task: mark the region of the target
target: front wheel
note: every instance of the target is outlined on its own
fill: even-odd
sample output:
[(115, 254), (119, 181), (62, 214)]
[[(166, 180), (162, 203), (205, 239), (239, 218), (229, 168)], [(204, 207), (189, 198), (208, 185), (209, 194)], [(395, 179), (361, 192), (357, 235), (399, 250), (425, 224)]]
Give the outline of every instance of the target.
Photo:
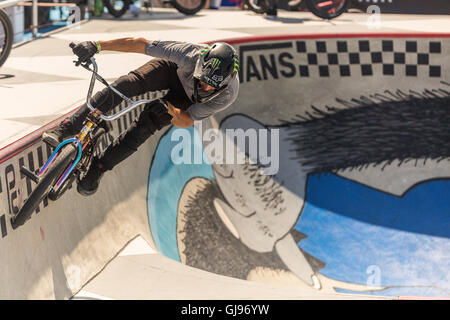
[(346, 11), (348, 6), (348, 0), (306, 0), (306, 4), (309, 11), (315, 15), (321, 18), (326, 19), (332, 19), (337, 17)]
[(4, 64), (10, 53), (12, 47), (14, 35), (13, 28), (10, 18), (4, 10), (0, 9), (0, 67)]
[(193, 15), (200, 11), (202, 9), (203, 9), (206, 3), (206, 0), (172, 0), (172, 5), (180, 12), (186, 15)]
[(107, 7), (109, 13), (115, 17), (118, 18), (124, 15), (129, 8), (130, 4), (130, 0), (105, 0), (104, 2), (106, 7)]
[(62, 149), (39, 182), (17, 214), (11, 218), (11, 224), (14, 229), (24, 224), (29, 219), (40, 203), (51, 190), (51, 187), (56, 183), (70, 163), (74, 160), (78, 150), (73, 146), (69, 144)]

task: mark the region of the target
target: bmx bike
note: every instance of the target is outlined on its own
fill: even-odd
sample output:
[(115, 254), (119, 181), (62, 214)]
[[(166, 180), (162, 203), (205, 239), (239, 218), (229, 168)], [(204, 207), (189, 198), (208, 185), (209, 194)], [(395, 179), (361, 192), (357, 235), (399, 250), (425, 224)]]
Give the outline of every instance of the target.
[(8, 15), (4, 10), (0, 8), (0, 67), (4, 64), (10, 53), (12, 47), (14, 35), (12, 23)]
[[(169, 3), (176, 9), (181, 13), (188, 15), (193, 15), (195, 14), (205, 7), (206, 0), (166, 0), (165, 2)], [(107, 8), (109, 13), (115, 17), (118, 18), (125, 14), (128, 9), (129, 9), (131, 4), (133, 4), (134, 0), (104, 0), (104, 3)], [(146, 0), (142, 2), (145, 8), (152, 7), (152, 0)]]
[[(81, 66), (92, 73), (86, 101), (88, 107), (91, 111), (87, 116), (80, 131), (77, 135), (62, 142), (58, 145), (44, 165), (39, 169), (33, 172), (23, 166), (19, 169), (22, 173), (36, 183), (36, 186), (17, 213), (11, 217), (11, 224), (14, 229), (22, 225), (29, 219), (40, 203), (46, 196), (53, 201), (59, 199), (62, 195), (75, 180), (78, 182), (85, 175), (89, 168), (95, 152), (102, 136), (108, 132), (111, 127), (108, 123), (118, 118), (140, 106), (151, 102), (151, 100), (143, 99), (134, 101), (129, 98), (112, 86), (98, 74), (98, 67), (94, 57), (88, 61), (80, 64), (80, 61), (74, 61), (76, 66)], [(96, 79), (108, 87), (128, 103), (126, 107), (118, 112), (108, 116), (104, 115), (97, 109), (91, 105), (90, 100)], [(76, 45), (72, 42), (69, 47), (73, 48)], [(89, 67), (92, 63), (92, 69)]]
[[(319, 17), (323, 19), (332, 19), (337, 17), (346, 11), (349, 4), (349, 0), (302, 0), (305, 2), (306, 6), (310, 12)], [(254, 12), (259, 14), (266, 13), (269, 8), (266, 0), (245, 0), (247, 7)], [(298, 1), (298, 5), (301, 4), (302, 1)]]

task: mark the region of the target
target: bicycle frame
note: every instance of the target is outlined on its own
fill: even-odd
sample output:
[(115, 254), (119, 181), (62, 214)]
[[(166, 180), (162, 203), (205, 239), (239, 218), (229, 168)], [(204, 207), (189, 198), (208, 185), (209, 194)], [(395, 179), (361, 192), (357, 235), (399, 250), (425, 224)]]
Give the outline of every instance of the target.
[[(96, 63), (95, 58), (91, 58), (89, 63), (81, 64), (82, 67), (93, 73), (91, 79), (89, 88), (86, 102), (89, 109), (93, 112), (97, 111), (102, 113), (95, 108), (91, 105), (90, 100), (96, 79), (98, 80), (130, 104), (130, 105), (115, 114), (110, 116), (106, 116), (102, 114), (100, 115), (100, 119), (107, 121), (112, 121), (117, 119), (123, 115), (133, 110), (140, 105), (151, 102), (151, 100), (144, 99), (142, 100), (134, 101), (129, 98), (113, 87), (97, 73), (98, 67)], [(91, 62), (94, 68), (90, 70), (89, 65)]]
[[(42, 168), (39, 171), (36, 178), (39, 182), (39, 177), (45, 174), (50, 165), (56, 158), (60, 150), (65, 146), (72, 143), (77, 149), (77, 155), (74, 161), (70, 163), (64, 173), (58, 180), (55, 191), (61, 187), (76, 167), (82, 158), (84, 149), (92, 139), (91, 132), (98, 124), (91, 120), (90, 115), (96, 120), (113, 121), (143, 104), (151, 102), (151, 100), (144, 99), (136, 101), (130, 99), (108, 83), (105, 79), (98, 74), (98, 67), (94, 57), (92, 57), (89, 62), (79, 64), (92, 73), (86, 101), (87, 106), (92, 112), (87, 117), (84, 125), (80, 132), (76, 137), (67, 139), (58, 145)], [(92, 106), (90, 101), (95, 83), (97, 79), (130, 104), (122, 110), (112, 115), (108, 116), (103, 115), (99, 110)], [(88, 67), (92, 62), (93, 69)], [(56, 186), (52, 186), (53, 189)]]

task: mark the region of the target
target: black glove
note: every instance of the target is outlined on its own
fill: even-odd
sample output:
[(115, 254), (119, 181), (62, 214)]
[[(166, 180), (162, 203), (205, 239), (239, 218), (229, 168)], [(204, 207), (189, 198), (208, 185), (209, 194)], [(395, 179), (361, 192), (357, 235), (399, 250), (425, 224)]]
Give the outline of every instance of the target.
[(172, 117), (168, 112), (167, 106), (165, 101), (160, 99), (153, 101), (146, 106), (149, 108), (149, 115), (153, 123), (157, 126), (158, 130), (159, 130), (168, 125), (171, 124)]
[(97, 47), (95, 43), (91, 41), (87, 41), (79, 43), (72, 48), (73, 53), (78, 56), (79, 60), (79, 62), (85, 62), (89, 60), (96, 52), (97, 54)]

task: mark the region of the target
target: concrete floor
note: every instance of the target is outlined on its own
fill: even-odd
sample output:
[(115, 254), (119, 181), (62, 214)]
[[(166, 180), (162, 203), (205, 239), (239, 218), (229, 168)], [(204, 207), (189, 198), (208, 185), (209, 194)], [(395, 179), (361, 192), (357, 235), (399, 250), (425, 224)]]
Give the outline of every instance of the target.
[[(37, 40), (15, 47), (7, 61), (0, 70), (0, 95), (2, 99), (3, 112), (0, 116), (0, 124), (2, 128), (0, 135), (0, 149), (65, 113), (82, 103), (87, 87), (88, 72), (75, 68), (72, 63), (73, 55), (67, 44), (79, 41), (128, 37), (142, 37), (150, 39), (166, 39), (199, 42), (259, 35), (301, 34), (384, 33), (421, 33), (428, 32), (437, 33), (450, 32), (448, 16), (395, 15), (397, 14), (381, 15), (379, 29), (367, 24), (373, 18), (363, 13), (348, 13), (330, 21), (322, 20), (307, 12), (292, 12), (280, 10), (278, 18), (274, 20), (269, 20), (252, 12), (237, 9), (205, 10), (194, 16), (185, 16), (173, 9), (155, 8), (149, 13), (144, 12), (137, 18), (127, 15), (120, 19), (111, 18), (106, 15), (65, 31), (59, 31)], [(144, 55), (105, 52), (98, 56), (100, 72), (106, 79), (112, 79), (124, 74), (146, 62), (150, 58)]]

